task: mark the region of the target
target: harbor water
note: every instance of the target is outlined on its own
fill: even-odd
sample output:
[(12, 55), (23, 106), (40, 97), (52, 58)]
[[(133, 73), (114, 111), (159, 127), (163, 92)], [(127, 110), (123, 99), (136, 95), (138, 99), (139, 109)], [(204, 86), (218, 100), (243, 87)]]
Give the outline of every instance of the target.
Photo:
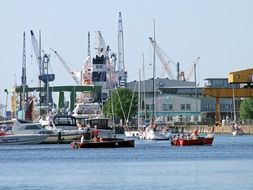
[(171, 190), (200, 189), (211, 190), (215, 189), (224, 190), (231, 190), (236, 189), (251, 190), (253, 186), (253, 136), (249, 135), (240, 136), (224, 135), (216, 135), (213, 146), (172, 147), (168, 141), (151, 141), (135, 140), (135, 148), (95, 149), (71, 149), (69, 144), (49, 145), (34, 145), (0, 146), (0, 190), (39, 190), (58, 189), (62, 190), (79, 189), (91, 189), (98, 190), (102, 189), (119, 190), (137, 189), (144, 190), (154, 189), (165, 190)]

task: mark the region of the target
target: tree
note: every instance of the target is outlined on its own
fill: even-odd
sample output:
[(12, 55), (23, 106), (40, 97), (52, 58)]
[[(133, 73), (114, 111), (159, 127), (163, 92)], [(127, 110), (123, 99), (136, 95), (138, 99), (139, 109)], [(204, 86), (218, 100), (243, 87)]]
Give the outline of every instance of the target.
[(244, 120), (247, 119), (253, 119), (253, 99), (251, 98), (247, 98), (243, 100), (240, 106), (240, 118)]
[[(137, 114), (138, 106), (138, 98), (136, 94), (132, 91), (128, 89), (122, 88), (118, 88), (114, 90), (113, 90), (110, 97), (108, 98), (106, 102), (103, 106), (103, 114), (107, 117), (113, 116), (112, 115), (112, 101), (113, 103), (113, 109), (114, 115), (116, 118), (117, 119), (121, 119), (125, 122), (127, 119), (131, 118)], [(129, 114), (129, 118), (127, 118), (128, 116), (128, 112)], [(132, 106), (131, 104), (132, 101)], [(130, 114), (129, 112), (130, 109)], [(123, 108), (123, 112), (122, 110)]]

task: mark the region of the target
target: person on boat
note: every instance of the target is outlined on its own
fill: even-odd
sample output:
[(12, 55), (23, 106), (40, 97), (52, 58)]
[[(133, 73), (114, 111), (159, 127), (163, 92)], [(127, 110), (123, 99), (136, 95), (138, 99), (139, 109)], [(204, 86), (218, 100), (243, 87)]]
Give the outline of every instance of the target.
[(195, 129), (191, 135), (192, 140), (193, 139), (197, 139), (199, 136), (199, 132), (197, 128), (196, 131)]
[(95, 141), (97, 141), (99, 132), (99, 130), (98, 130), (96, 125), (95, 125), (93, 130), (92, 131), (92, 139)]
[(81, 139), (81, 143), (84, 143), (85, 137), (84, 139), (84, 134), (82, 134)]

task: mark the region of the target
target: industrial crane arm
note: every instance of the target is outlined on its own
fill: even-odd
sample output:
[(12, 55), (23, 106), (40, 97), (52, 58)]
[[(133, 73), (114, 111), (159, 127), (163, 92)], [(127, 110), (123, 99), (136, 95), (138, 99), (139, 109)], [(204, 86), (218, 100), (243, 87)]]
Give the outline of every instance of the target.
[(36, 57), (37, 62), (39, 67), (39, 73), (42, 74), (41, 61), (41, 55), (40, 51), (41, 52), (40, 48), (38, 44), (38, 42), (32, 30), (30, 31), (31, 35), (31, 39), (33, 47), (34, 53)]
[[(173, 62), (163, 51), (154, 40), (150, 37), (149, 39), (153, 47), (154, 49), (155, 47), (155, 51), (159, 58), (161, 62), (162, 63), (165, 70), (170, 78), (171, 79), (173, 79), (174, 81), (175, 77), (173, 73), (170, 68), (169, 63), (172, 63)], [(166, 60), (167, 58), (167, 62)]]
[(60, 61), (71, 76), (78, 86), (79, 84), (80, 86), (80, 82), (75, 75), (75, 74), (69, 67), (66, 62), (58, 53), (58, 52), (51, 48), (50, 48), (55, 54)]

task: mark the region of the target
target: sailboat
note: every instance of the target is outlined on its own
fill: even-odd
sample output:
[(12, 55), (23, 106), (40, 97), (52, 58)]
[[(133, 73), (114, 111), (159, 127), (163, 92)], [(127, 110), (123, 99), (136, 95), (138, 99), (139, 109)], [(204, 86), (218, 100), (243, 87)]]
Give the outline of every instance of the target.
[(145, 127), (144, 131), (139, 135), (140, 140), (141, 139), (152, 140), (169, 140), (171, 135), (161, 127), (159, 127), (158, 128), (157, 123), (159, 119), (156, 119), (156, 111), (155, 107), (156, 93), (156, 85), (155, 87), (156, 80), (155, 82), (156, 75), (156, 71), (155, 56), (156, 50), (155, 31), (155, 19), (154, 21), (154, 41), (153, 60), (153, 100), (152, 106), (153, 104), (152, 119), (152, 120), (149, 126)]
[[(125, 127), (124, 128), (124, 133), (126, 137), (131, 138), (138, 138), (139, 136), (139, 132), (140, 118), (139, 114), (140, 110), (140, 104), (141, 106), (140, 99), (140, 84), (141, 80), (140, 77), (141, 79), (140, 74), (140, 69), (139, 71), (139, 75), (138, 90), (138, 119), (137, 124), (138, 122), (137, 126), (138, 125), (137, 129), (128, 126), (128, 122), (127, 122)], [(132, 99), (133, 101), (133, 95), (134, 97), (135, 90), (133, 92)], [(131, 104), (132, 106), (132, 102), (131, 100)]]
[(233, 89), (233, 105), (234, 119), (234, 123), (233, 121), (231, 125), (232, 133), (233, 136), (244, 135), (244, 131), (241, 129), (242, 128), (238, 126), (236, 120), (236, 114), (235, 103), (235, 99), (234, 86)]

